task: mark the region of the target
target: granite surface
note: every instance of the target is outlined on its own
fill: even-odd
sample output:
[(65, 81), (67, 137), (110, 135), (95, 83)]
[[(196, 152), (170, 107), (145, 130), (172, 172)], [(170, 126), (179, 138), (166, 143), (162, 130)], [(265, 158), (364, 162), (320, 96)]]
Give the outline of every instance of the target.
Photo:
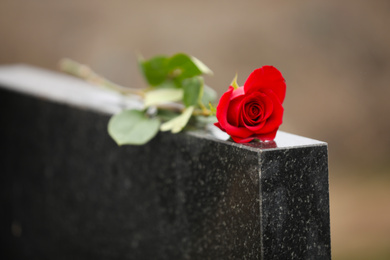
[(327, 147), (325, 143), (285, 133), (279, 132), (274, 142), (243, 145), (223, 140), (206, 131), (193, 132), (175, 135), (166, 133), (160, 134), (147, 145), (117, 147), (106, 133), (109, 112), (87, 107), (81, 108), (72, 103), (49, 99), (19, 90), (13, 91), (12, 82), (3, 83), (0, 70), (0, 85), (8, 85), (0, 90), (0, 158), (1, 172), (0, 177), (1, 259), (330, 259), (330, 243)]

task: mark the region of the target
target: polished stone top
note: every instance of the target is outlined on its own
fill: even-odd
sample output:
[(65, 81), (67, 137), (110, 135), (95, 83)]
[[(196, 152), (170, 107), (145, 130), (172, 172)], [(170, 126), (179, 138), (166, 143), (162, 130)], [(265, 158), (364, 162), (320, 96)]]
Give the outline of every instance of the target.
[(56, 72), (23, 64), (5, 65), (0, 66), (0, 85), (11, 90), (61, 103), (90, 109), (111, 114), (119, 112), (124, 108), (142, 108), (142, 104), (139, 100), (127, 98), (113, 91), (105, 89), (101, 87), (95, 86), (75, 77), (67, 75), (64, 73)]
[[(142, 109), (143, 105), (140, 100), (133, 98), (125, 97), (113, 91), (96, 86), (74, 77), (58, 72), (51, 71), (23, 64), (17, 65), (6, 65), (0, 66), (0, 85), (11, 90), (74, 106), (86, 108), (110, 114), (116, 113), (125, 108), (135, 108)], [(245, 144), (237, 144), (233, 142), (228, 142), (233, 145), (249, 149), (280, 149), (296, 147), (319, 145), (324, 145), (327, 143), (280, 131), (276, 135), (274, 142), (264, 142)], [(198, 131), (190, 132), (191, 135), (214, 139), (217, 141), (225, 141), (229, 139), (229, 136), (210, 124), (205, 131)]]

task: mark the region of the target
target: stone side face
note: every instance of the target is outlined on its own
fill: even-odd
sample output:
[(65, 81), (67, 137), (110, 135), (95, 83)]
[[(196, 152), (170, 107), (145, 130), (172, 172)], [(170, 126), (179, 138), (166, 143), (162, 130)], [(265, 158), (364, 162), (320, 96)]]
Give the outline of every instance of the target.
[(6, 91), (0, 91), (1, 127), (0, 133), (2, 146), (0, 157), (1, 173), (1, 212), (5, 220), (1, 224), (2, 254), (18, 259), (207, 259), (260, 259), (259, 243), (260, 239), (258, 153), (186, 134), (172, 135), (163, 133), (145, 146), (131, 146), (117, 147), (105, 132), (109, 116), (67, 106)]
[(327, 154), (327, 144), (320, 144), (282, 148), (278, 146), (283, 140), (268, 144), (237, 145), (196, 134), (160, 134), (145, 146), (127, 146), (119, 147), (111, 140), (106, 131), (109, 115), (57, 103), (0, 89), (0, 136), (1, 140), (0, 159), (0, 217), (1, 259), (330, 259), (330, 243)]
[(331, 259), (330, 246), (329, 196), (328, 191), (328, 176), (327, 145), (319, 146), (307, 147), (263, 152), (261, 156), (261, 173), (260, 181), (261, 207), (262, 253), (263, 259), (274, 259), (275, 255), (282, 259)]

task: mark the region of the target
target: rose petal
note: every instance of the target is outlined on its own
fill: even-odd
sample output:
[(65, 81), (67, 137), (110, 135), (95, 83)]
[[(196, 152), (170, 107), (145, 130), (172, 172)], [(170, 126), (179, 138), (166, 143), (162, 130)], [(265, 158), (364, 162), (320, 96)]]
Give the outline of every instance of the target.
[(263, 112), (264, 108), (263, 109), (263, 104), (255, 101), (252, 101), (245, 104), (242, 107), (242, 114), (243, 124), (253, 126), (257, 124), (262, 120), (263, 116)]
[(261, 121), (256, 125), (255, 126), (245, 125), (246, 128), (251, 131), (255, 134), (259, 131), (260, 131), (261, 127), (262, 129), (266, 123), (266, 120), (263, 120)]
[(241, 116), (241, 122), (243, 126), (244, 126), (251, 131), (255, 133), (257, 133), (265, 124), (268, 118), (272, 115), (273, 109), (273, 100), (265, 94), (264, 93), (256, 92), (257, 93), (253, 93), (242, 102), (245, 103), (256, 102), (260, 104), (261, 104), (263, 110), (262, 113), (262, 117), (257, 119), (255, 122), (248, 120), (247, 116), (245, 113), (245, 109), (243, 109), (243, 113)]
[(213, 124), (221, 130), (226, 132), (223, 127), (218, 123), (220, 122), (217, 122)]
[(251, 142), (254, 138), (255, 137), (241, 138), (233, 136), (230, 137), (237, 143), (246, 143)]
[(272, 113), (266, 121), (265, 125), (261, 128), (254, 132), (257, 134), (265, 134), (275, 131), (273, 130), (277, 130), (282, 123), (283, 113), (284, 113), (284, 109), (276, 95), (270, 90), (268, 90), (264, 89), (265, 94), (272, 99), (273, 103), (273, 111)]
[(238, 127), (239, 125), (239, 120), (241, 113), (241, 103), (245, 96), (244, 94), (243, 87), (240, 87), (232, 92), (232, 94), (230, 98), (230, 102), (227, 114), (227, 121), (232, 125)]
[(238, 89), (233, 90), (232, 97), (231, 95), (231, 100), (235, 99), (236, 98), (245, 94), (245, 91), (243, 86), (241, 87), (236, 88)]
[(258, 91), (262, 91), (262, 89), (270, 89), (276, 94), (281, 104), (284, 101), (286, 92), (286, 84), (281, 72), (272, 66), (264, 66), (260, 68), (253, 71), (249, 76), (244, 85), (244, 90), (246, 94)]
[(274, 131), (267, 133), (263, 134), (259, 134), (255, 135), (255, 139), (256, 138), (262, 141), (269, 141), (274, 140), (275, 137), (277, 132), (277, 129), (274, 130)]
[(246, 138), (253, 134), (252, 133), (252, 132), (244, 127), (237, 127), (230, 124), (227, 119), (227, 115), (230, 102), (232, 94), (234, 89), (230, 86), (227, 92), (224, 93), (220, 99), (217, 109), (216, 116), (220, 125), (226, 133), (230, 135), (231, 136), (233, 136), (241, 138)]
[[(252, 101), (253, 102), (248, 102), (246, 105), (244, 101), (243, 103), (244, 103), (242, 107), (241, 108), (242, 110), (241, 115), (242, 123), (245, 124), (251, 125), (255, 124), (257, 119), (262, 115), (261, 107), (259, 105)], [(254, 112), (253, 109), (255, 106), (257, 112)]]

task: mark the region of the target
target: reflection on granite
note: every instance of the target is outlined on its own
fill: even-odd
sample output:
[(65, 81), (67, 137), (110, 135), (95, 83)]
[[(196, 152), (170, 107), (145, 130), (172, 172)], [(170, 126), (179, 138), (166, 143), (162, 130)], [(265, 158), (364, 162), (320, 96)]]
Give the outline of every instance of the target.
[(285, 133), (279, 132), (274, 142), (243, 144), (237, 144), (216, 137), (212, 134), (199, 131), (176, 135), (160, 134), (148, 145), (117, 147), (106, 133), (108, 115), (0, 89), (0, 134), (2, 146), (0, 150), (1, 177), (0, 188), (1, 192), (0, 211), (3, 220), (0, 225), (2, 246), (0, 255), (1, 259), (330, 259), (330, 240), (328, 186), (327, 147), (325, 143)]
[(191, 132), (190, 134), (200, 137), (207, 138), (214, 140), (225, 141), (230, 143), (235, 146), (265, 149), (277, 148), (280, 149), (308, 146), (325, 145), (327, 144), (324, 142), (288, 133), (282, 131), (278, 131), (276, 136), (273, 141), (269, 141), (263, 142), (261, 141), (242, 144), (235, 144), (227, 134), (216, 127), (212, 125), (207, 125), (204, 130), (199, 130), (195, 132)]
[(244, 144), (246, 146), (258, 149), (271, 149), (276, 148), (278, 147), (276, 142), (274, 141), (260, 142), (262, 141), (254, 141), (256, 142), (252, 142)]

